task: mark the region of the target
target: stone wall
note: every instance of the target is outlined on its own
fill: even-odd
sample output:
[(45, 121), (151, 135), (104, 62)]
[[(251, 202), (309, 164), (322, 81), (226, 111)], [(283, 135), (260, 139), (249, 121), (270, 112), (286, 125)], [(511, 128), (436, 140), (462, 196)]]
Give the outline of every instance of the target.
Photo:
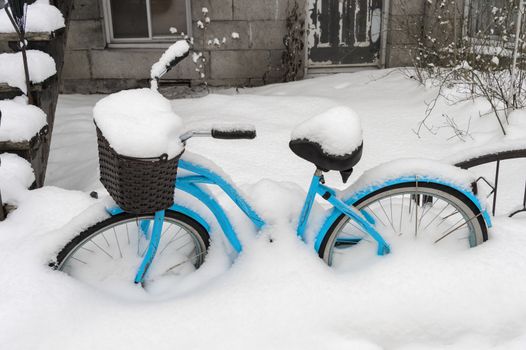
[[(227, 43), (218, 49), (207, 45), (204, 52), (208, 59), (206, 69), (208, 83), (213, 86), (251, 86), (281, 80), (281, 72), (276, 70), (280, 64), (283, 47), (283, 37), (286, 33), (285, 21), (288, 9), (288, 0), (192, 0), (193, 35), (198, 47), (202, 41), (203, 31), (197, 28), (196, 22), (201, 16), (201, 7), (207, 7), (212, 21), (206, 33), (205, 42), (214, 37), (227, 38)], [(145, 86), (148, 82), (150, 66), (162, 55), (163, 49), (136, 48), (132, 49), (116, 48), (108, 48), (105, 37), (102, 6), (99, 0), (75, 0), (69, 32), (63, 79), (63, 92), (68, 93), (108, 93), (119, 89)], [(165, 77), (193, 85), (201, 82), (191, 59), (186, 59)], [(239, 33), (239, 40), (234, 40), (229, 37), (233, 31)]]
[[(205, 69), (210, 86), (255, 86), (270, 82), (280, 81), (283, 73), (279, 70), (283, 48), (283, 38), (286, 33), (286, 21), (289, 0), (192, 0), (193, 35), (198, 49), (203, 39), (203, 31), (197, 28), (196, 23), (201, 16), (201, 7), (207, 7), (212, 21), (206, 33), (205, 42), (216, 37), (227, 37), (227, 44), (218, 48), (206, 45), (204, 52), (207, 61)], [(162, 55), (163, 49), (136, 48), (132, 49), (116, 48), (108, 48), (105, 37), (102, 6), (100, 0), (74, 0), (66, 54), (62, 88), (64, 93), (104, 93), (147, 85), (150, 67)], [(386, 55), (386, 67), (411, 65), (411, 53), (416, 44), (415, 36), (422, 32), (425, 13), (423, 0), (390, 0)], [(187, 85), (196, 85), (202, 83), (191, 59), (186, 59), (167, 75), (167, 79)], [(230, 38), (231, 32), (237, 32), (240, 36), (237, 41)], [(299, 0), (301, 9), (305, 7), (305, 0)]]
[(391, 67), (408, 66), (412, 65), (412, 55), (417, 44), (417, 38), (422, 36), (425, 14), (425, 0), (390, 0), (389, 16), (386, 51), (386, 67)]

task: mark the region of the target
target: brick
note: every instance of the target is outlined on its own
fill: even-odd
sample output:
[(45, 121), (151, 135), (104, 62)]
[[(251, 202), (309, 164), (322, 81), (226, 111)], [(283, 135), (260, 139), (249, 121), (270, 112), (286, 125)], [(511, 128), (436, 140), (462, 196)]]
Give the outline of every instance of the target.
[(203, 17), (202, 12), (202, 8), (207, 7), (209, 11), (208, 15), (212, 21), (219, 20), (233, 20), (233, 11), (232, 0), (193, 0), (191, 5), (192, 7), (192, 20), (198, 20)]
[(70, 21), (70, 26), (68, 32), (67, 48), (72, 50), (96, 48), (104, 48), (106, 44), (104, 37), (102, 24), (102, 20), (78, 20), (74, 21)]
[(239, 20), (282, 20), (287, 18), (288, 0), (260, 0), (256, 1), (252, 0), (233, 0), (234, 8), (234, 19)]
[(210, 78), (213, 79), (236, 78), (262, 78), (268, 68), (270, 56), (268, 51), (264, 50), (252, 50), (248, 51), (211, 51), (211, 73)]
[[(149, 79), (151, 67), (160, 57), (164, 50), (160, 49), (110, 49), (106, 50), (92, 50), (92, 74), (93, 78), (108, 79)], [(181, 62), (168, 73), (164, 78), (169, 79), (195, 79), (199, 76), (195, 70), (195, 66), (190, 56)]]
[(82, 50), (78, 51), (66, 51), (64, 57), (64, 64), (62, 74), (63, 79), (89, 79), (91, 76), (90, 70), (89, 51), (87, 50)]
[[(205, 39), (204, 50), (227, 50), (248, 49), (250, 44), (249, 33), (249, 24), (245, 21), (212, 21), (205, 32), (194, 24), (194, 38), (196, 45), (199, 49), (203, 49), (202, 39), (204, 33)], [(208, 40), (212, 40), (217, 37), (220, 41), (224, 36), (227, 40), (226, 43), (217, 48), (215, 45), (208, 45)], [(239, 35), (239, 39), (233, 39), (231, 36), (232, 32), (237, 32)]]
[(99, 6), (99, 1), (95, 0), (73, 0), (73, 7), (71, 15), (71, 19), (74, 20), (99, 19), (101, 18), (101, 12)]
[(249, 30), (251, 38), (251, 48), (258, 49), (284, 49), (283, 39), (287, 32), (286, 27), (286, 21), (254, 21), (249, 23), (250, 28)]

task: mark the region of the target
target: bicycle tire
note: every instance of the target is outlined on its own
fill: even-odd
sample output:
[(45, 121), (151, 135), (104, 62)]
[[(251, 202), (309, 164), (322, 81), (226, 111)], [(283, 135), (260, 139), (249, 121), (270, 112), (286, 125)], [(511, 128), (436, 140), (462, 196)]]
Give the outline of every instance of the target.
[[(469, 229), (467, 239), (470, 247), (475, 247), (488, 239), (488, 231), (480, 209), (464, 194), (453, 188), (442, 184), (423, 182), (410, 182), (384, 187), (371, 193), (357, 201), (354, 205), (358, 210), (371, 207), (374, 203), (379, 203), (380, 211), (384, 213), (388, 223), (380, 222), (382, 218), (379, 214), (372, 215), (376, 228), (389, 243), (389, 232), (382, 232), (378, 225), (386, 231), (393, 229), (391, 233), (396, 232), (393, 216), (392, 199), (396, 196), (402, 196), (400, 215), (402, 223), (404, 199), (407, 195), (407, 204), (418, 203), (423, 208), (422, 217), (417, 225), (416, 221), (418, 217), (418, 209), (414, 209), (416, 213), (415, 226), (416, 234), (426, 214), (424, 206), (432, 203), (428, 213), (434, 208), (433, 199), (441, 199), (454, 208), (466, 221), (465, 227)], [(321, 243), (318, 254), (329, 266), (333, 266), (333, 257), (338, 238), (342, 236), (346, 225), (351, 220), (343, 213), (336, 219), (327, 232)], [(434, 243), (443, 242), (442, 235), (446, 231), (447, 236), (443, 238), (451, 237), (454, 232), (450, 233), (446, 229), (438, 235), (439, 241)], [(358, 236), (353, 244), (352, 239), (348, 239), (350, 248), (348, 253), (352, 253), (352, 245), (361, 242)], [(432, 236), (436, 233), (424, 231), (414, 235), (419, 238), (427, 234)], [(428, 230), (432, 223), (427, 224)], [(391, 203), (391, 209), (386, 205)], [(391, 221), (388, 217), (390, 211)], [(463, 225), (459, 223), (454, 227)], [(389, 198), (389, 203), (384, 200)], [(404, 232), (399, 232), (400, 237)], [(389, 225), (389, 230), (385, 229)]]
[[(139, 233), (139, 222), (146, 220), (153, 220), (154, 214), (137, 215), (128, 213), (122, 213), (111, 217), (90, 227), (75, 237), (58, 253), (54, 268), (64, 272), (79, 280), (92, 284), (97, 283), (88, 277), (93, 276), (111, 269), (111, 264), (130, 264), (130, 271), (125, 271), (131, 283), (146, 249), (148, 245), (148, 240), (143, 233)], [(203, 226), (193, 219), (181, 213), (166, 209), (162, 234), (156, 256), (153, 262), (152, 267), (159, 263), (159, 259), (165, 250), (173, 255), (183, 248), (188, 251), (187, 245), (193, 243), (195, 252), (191, 258), (187, 257), (188, 261), (181, 260), (175, 270), (173, 269), (169, 272), (174, 274), (183, 268), (191, 272), (187, 263), (191, 263), (195, 269), (199, 268), (204, 261), (209, 247), (209, 234)], [(82, 262), (87, 264), (86, 259), (100, 259), (93, 264), (93, 270), (84, 271), (84, 279), (79, 271), (86, 270), (86, 266), (82, 266)], [(166, 258), (164, 264), (171, 263), (176, 265), (176, 257), (171, 256)], [(133, 237), (133, 226), (129, 223), (136, 223), (137, 229), (136, 237), (130, 238), (130, 231)], [(112, 255), (112, 260), (104, 261), (104, 255)], [(128, 239), (118, 240), (122, 236)], [(178, 246), (172, 243), (179, 241)], [(183, 236), (178, 235), (183, 230)], [(190, 238), (185, 243), (185, 237)], [(85, 253), (83, 257), (77, 255)], [(124, 257), (130, 261), (123, 261)], [(101, 279), (108, 277), (101, 275)], [(112, 248), (110, 241), (114, 244)], [(108, 237), (104, 234), (108, 232)], [(76, 268), (73, 260), (77, 264)], [(133, 255), (136, 250), (137, 254)]]

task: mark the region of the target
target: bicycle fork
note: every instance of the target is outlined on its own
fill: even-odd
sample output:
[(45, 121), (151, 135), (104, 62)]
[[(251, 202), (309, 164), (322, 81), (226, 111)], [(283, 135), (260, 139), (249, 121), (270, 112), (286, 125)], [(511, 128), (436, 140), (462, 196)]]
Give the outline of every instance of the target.
[[(143, 282), (145, 277), (154, 258), (158, 247), (161, 235), (163, 223), (165, 215), (165, 211), (163, 210), (155, 213), (152, 231), (150, 239), (148, 248), (144, 256), (140, 266), (136, 274), (134, 282), (137, 284)], [(146, 236), (150, 225), (150, 221), (146, 220), (141, 223), (141, 230)]]

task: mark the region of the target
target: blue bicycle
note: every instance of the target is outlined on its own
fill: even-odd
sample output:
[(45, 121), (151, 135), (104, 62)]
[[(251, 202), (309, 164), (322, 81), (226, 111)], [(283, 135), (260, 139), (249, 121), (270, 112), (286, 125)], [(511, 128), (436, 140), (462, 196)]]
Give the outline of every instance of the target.
[[(356, 189), (345, 197), (325, 184), (323, 172), (334, 170), (341, 172), (344, 181), (361, 156), (362, 146), (346, 156), (331, 156), (325, 153), (316, 142), (305, 140), (292, 140), (289, 146), (296, 154), (315, 165), (315, 170), (297, 226), (297, 236), (304, 240), (310, 214), (317, 195), (333, 206), (327, 213), (323, 224), (315, 235), (314, 250), (328, 265), (337, 267), (345, 264), (346, 258), (355, 251), (356, 247), (373, 245), (378, 255), (390, 253), (389, 240), (407, 237), (428, 240), (432, 243), (474, 247), (488, 239), (487, 228), (491, 226), (490, 218), (472, 191), (433, 176), (427, 177), (408, 174)], [(85, 230), (67, 244), (57, 256), (55, 267), (80, 280), (92, 283), (109, 280), (112, 276), (139, 283), (165, 275), (184, 276), (198, 269), (204, 263), (209, 245), (211, 221), (188, 205), (178, 203), (163, 211), (139, 215), (127, 213), (118, 207), (108, 208), (109, 218)], [(214, 184), (225, 192), (258, 229), (265, 227), (265, 222), (230, 182), (206, 166), (183, 156), (179, 163), (176, 188), (192, 196), (212, 213), (234, 251), (241, 252), (243, 248), (227, 213), (205, 187)], [(212, 130), (187, 133), (181, 137), (184, 142), (195, 136), (209, 136), (228, 139), (255, 137), (255, 131), (239, 130), (224, 131)]]
[[(428, 241), (432, 244), (460, 247), (475, 247), (488, 239), (488, 229), (491, 225), (490, 217), (476, 196), (476, 184), (462, 185), (445, 177), (437, 176), (436, 168), (444, 167), (446, 173), (461, 171), (453, 167), (432, 162), (419, 165), (420, 171), (402, 166), (392, 173), (392, 165), (380, 166), (375, 173), (383, 175), (369, 180), (360, 178), (346, 191), (339, 192), (325, 184), (324, 172), (339, 171), (345, 183), (362, 155), (363, 142), (360, 134), (354, 133), (356, 146), (352, 151), (341, 154), (327, 152), (319, 141), (324, 138), (317, 134), (312, 138), (297, 138), (290, 141), (290, 148), (298, 156), (313, 164), (314, 174), (297, 225), (297, 236), (305, 242), (312, 209), (318, 195), (332, 206), (325, 214), (320, 227), (308, 229), (314, 231), (312, 245), (320, 258), (333, 267), (345, 266), (349, 258), (362, 249), (373, 249), (380, 256), (391, 252), (390, 243), (406, 238)], [(163, 276), (183, 277), (197, 270), (204, 262), (208, 251), (212, 224), (216, 221), (235, 252), (241, 252), (243, 248), (228, 213), (206, 187), (218, 186), (253, 223), (258, 230), (266, 225), (264, 220), (242, 196), (233, 184), (207, 165), (183, 154), (175, 183), (176, 193), (184, 192), (192, 198), (193, 202), (176, 201), (170, 208), (153, 213), (130, 214), (117, 207), (107, 208), (109, 218), (92, 226), (72, 239), (58, 254), (52, 266), (80, 280), (93, 284), (118, 281), (141, 283)], [(254, 129), (215, 128), (204, 131), (190, 131), (180, 136), (184, 144), (194, 136), (208, 136), (220, 139), (251, 139), (257, 136)], [(164, 73), (185, 57), (184, 55), (169, 63)], [(325, 119), (317, 120), (318, 126), (323, 126)], [(212, 215), (203, 215), (203, 208)]]

